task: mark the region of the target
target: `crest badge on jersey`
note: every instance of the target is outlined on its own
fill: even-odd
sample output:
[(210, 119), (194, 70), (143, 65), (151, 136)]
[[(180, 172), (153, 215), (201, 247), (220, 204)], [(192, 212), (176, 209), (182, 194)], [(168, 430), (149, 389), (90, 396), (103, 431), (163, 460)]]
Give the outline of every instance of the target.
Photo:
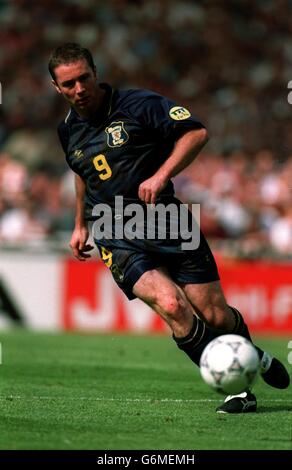
[(178, 121), (180, 120), (184, 120), (190, 117), (191, 115), (191, 114), (186, 108), (179, 106), (175, 106), (170, 109), (169, 114), (171, 118)]
[(127, 132), (124, 127), (124, 123), (121, 121), (117, 122), (112, 122), (109, 127), (108, 126), (105, 130), (107, 134), (107, 142), (110, 147), (119, 147), (126, 143), (128, 141), (129, 137), (128, 133)]

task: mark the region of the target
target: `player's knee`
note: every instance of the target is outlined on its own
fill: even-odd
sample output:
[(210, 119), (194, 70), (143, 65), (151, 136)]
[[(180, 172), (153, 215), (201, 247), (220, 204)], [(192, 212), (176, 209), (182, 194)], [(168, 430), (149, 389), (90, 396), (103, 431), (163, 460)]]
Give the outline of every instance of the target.
[(165, 317), (167, 317), (170, 321), (173, 320), (178, 321), (183, 318), (184, 318), (186, 310), (187, 310), (187, 304), (185, 300), (175, 295), (171, 295), (169, 296), (162, 298), (164, 299), (159, 299), (159, 305)]
[(204, 321), (210, 328), (215, 330), (219, 330), (224, 333), (229, 333), (233, 330), (234, 324), (234, 320), (227, 309), (223, 308), (218, 308), (213, 306), (209, 306), (204, 313)]

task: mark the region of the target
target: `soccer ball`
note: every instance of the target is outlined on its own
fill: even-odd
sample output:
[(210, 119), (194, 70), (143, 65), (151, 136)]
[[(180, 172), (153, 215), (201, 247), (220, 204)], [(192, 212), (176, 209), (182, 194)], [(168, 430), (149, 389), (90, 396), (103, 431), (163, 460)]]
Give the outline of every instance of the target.
[(258, 376), (260, 369), (260, 360), (257, 351), (250, 341), (241, 336), (232, 334), (227, 334), (218, 337), (213, 340), (207, 345), (202, 354), (200, 361), (200, 370), (203, 380), (214, 389), (221, 393), (232, 395), (241, 393), (254, 384)]

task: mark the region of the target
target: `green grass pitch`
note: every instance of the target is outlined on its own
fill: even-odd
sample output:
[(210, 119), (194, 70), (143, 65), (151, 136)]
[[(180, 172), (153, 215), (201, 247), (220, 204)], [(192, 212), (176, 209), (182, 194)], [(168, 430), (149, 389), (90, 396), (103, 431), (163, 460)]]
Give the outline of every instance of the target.
[[(2, 361), (0, 368), (0, 449), (59, 449), (132, 450), (136, 449), (167, 450), (230, 450), (292, 450), (292, 399), (291, 388), (283, 391), (270, 388), (260, 379), (254, 390), (258, 399), (258, 413), (238, 415), (217, 415), (214, 410), (223, 398), (203, 383), (198, 370), (167, 336), (82, 335), (78, 334), (41, 334), (19, 331), (1, 333)], [(257, 343), (279, 357), (287, 365), (288, 345), (289, 338), (274, 339), (258, 338)]]

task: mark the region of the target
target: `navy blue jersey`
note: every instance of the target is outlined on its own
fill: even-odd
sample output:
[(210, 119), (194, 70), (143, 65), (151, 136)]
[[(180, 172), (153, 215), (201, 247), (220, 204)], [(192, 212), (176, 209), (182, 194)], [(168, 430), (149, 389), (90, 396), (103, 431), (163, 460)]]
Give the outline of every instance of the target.
[[(86, 220), (94, 219), (92, 211), (96, 204), (104, 203), (114, 207), (115, 201), (115, 196), (123, 196), (124, 204), (135, 203), (143, 204), (138, 197), (138, 189), (140, 184), (155, 173), (162, 164), (169, 156), (174, 146), (175, 141), (188, 130), (203, 128), (202, 123), (187, 110), (176, 103), (152, 91), (138, 89), (122, 90), (116, 90), (105, 84), (100, 84), (106, 91), (103, 103), (94, 120), (89, 120), (82, 118), (72, 109), (58, 128), (59, 136), (70, 168), (83, 179), (86, 184), (85, 211)], [(173, 184), (170, 180), (157, 199), (157, 203), (164, 201), (175, 201)]]

